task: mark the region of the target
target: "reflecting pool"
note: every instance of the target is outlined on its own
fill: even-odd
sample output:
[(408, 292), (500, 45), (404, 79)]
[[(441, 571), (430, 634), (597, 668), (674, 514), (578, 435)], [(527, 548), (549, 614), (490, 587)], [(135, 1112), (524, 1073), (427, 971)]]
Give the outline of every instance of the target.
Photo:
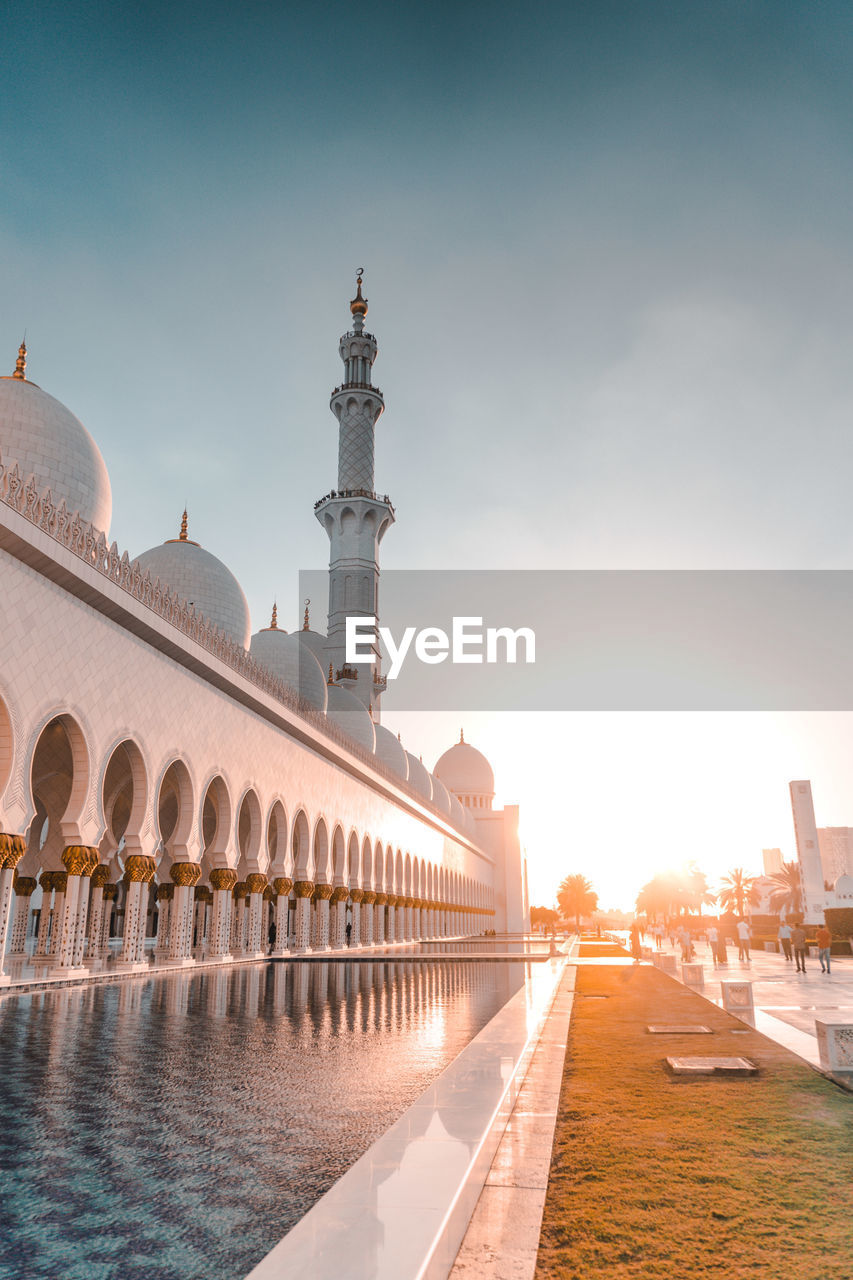
[(0, 1278), (20, 1280), (239, 1280), (414, 1100), (524, 983), (523, 962), (435, 961), (269, 963), (3, 997), (0, 1009), (0, 1185), (4, 1223), (0, 1238)]

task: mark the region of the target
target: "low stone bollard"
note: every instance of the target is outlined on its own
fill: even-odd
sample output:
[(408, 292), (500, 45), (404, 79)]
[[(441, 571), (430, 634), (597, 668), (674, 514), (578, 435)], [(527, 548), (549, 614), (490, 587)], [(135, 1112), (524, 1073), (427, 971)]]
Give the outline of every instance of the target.
[(752, 1013), (754, 1009), (752, 983), (748, 981), (729, 980), (720, 982), (722, 1003), (725, 1010), (734, 1014), (747, 1013)]
[(767, 952), (776, 953), (778, 949), (776, 942), (771, 940), (772, 941), (764, 941), (764, 950)]
[(704, 968), (702, 964), (698, 963), (682, 964), (681, 969), (682, 982), (687, 985), (691, 985), (699, 987), (704, 987)]
[(653, 964), (663, 972), (673, 975), (677, 975), (677, 963), (675, 955), (663, 954), (657, 954), (653, 959)]
[(815, 1023), (821, 1067), (831, 1072), (853, 1072), (853, 1023), (830, 1022), (815, 1018)]

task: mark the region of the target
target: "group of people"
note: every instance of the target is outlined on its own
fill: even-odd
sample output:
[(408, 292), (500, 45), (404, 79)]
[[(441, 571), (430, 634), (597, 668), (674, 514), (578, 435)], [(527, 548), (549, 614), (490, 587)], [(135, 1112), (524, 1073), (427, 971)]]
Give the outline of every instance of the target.
[[(806, 929), (801, 923), (781, 923), (777, 936), (786, 961), (794, 960), (797, 972), (806, 973)], [(705, 935), (715, 968), (727, 965), (726, 934), (722, 928), (712, 923), (707, 929)], [(816, 939), (821, 972), (827, 974), (831, 973), (831, 933), (825, 924), (817, 928)], [(679, 943), (682, 963), (688, 963), (694, 959), (695, 951), (692, 936), (687, 926), (669, 932), (672, 947)], [(735, 927), (737, 937), (739, 961), (750, 964), (751, 926), (742, 918)], [(642, 957), (640, 925), (636, 921), (631, 925), (630, 936), (631, 953), (637, 961)], [(662, 925), (656, 924), (649, 927), (648, 931), (654, 938), (657, 950), (661, 949), (666, 931)]]
[[(778, 931), (778, 937), (785, 959), (789, 962), (793, 957), (796, 967), (795, 972), (806, 973), (806, 932), (804, 926), (798, 923), (791, 926), (783, 922)], [(823, 923), (816, 930), (816, 941), (821, 971), (828, 975), (831, 971), (831, 933)]]

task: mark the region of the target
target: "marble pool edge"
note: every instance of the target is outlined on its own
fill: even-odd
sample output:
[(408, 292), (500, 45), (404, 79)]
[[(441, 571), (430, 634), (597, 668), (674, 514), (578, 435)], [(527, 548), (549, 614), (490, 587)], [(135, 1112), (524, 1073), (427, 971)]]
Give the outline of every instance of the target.
[[(373, 1144), (249, 1273), (248, 1280), (387, 1280), (447, 1280), (476, 1207), (558, 993), (568, 959), (563, 955), (529, 966), (524, 985), (482, 1029), (402, 1116)], [(460, 1165), (459, 1142), (448, 1135), (429, 1137), (430, 1119), (448, 1105), (475, 1130), (466, 1136), (467, 1154)], [(492, 1096), (483, 1098), (482, 1080), (499, 1065), (501, 1085)], [(402, 1184), (385, 1196), (384, 1218), (377, 1210), (378, 1189), (396, 1177)]]

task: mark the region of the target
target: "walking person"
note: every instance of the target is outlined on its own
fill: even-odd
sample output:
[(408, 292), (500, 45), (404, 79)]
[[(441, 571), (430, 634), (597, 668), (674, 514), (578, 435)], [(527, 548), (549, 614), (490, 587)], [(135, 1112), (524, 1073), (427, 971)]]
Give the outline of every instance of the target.
[(779, 928), (777, 936), (784, 954), (786, 961), (790, 962), (792, 958), (792, 947), (791, 940), (792, 932), (790, 926), (786, 923), (782, 923)]
[(713, 962), (714, 969), (718, 963), (718, 931), (716, 926), (711, 925), (706, 932), (706, 938)]
[(738, 940), (738, 959), (750, 965), (750, 931), (748, 923), (743, 919), (738, 922), (736, 929)]
[(831, 970), (831, 945), (832, 939), (831, 934), (824, 923), (817, 928), (816, 942), (819, 949), (819, 958), (822, 972), (829, 974)]
[(718, 932), (717, 953), (718, 962), (721, 967), (727, 967), (726, 933), (724, 928), (721, 925)]
[(352, 924), (352, 921), (347, 921), (345, 932), (346, 936), (346, 944), (348, 948), (351, 944)]
[(277, 931), (275, 920), (273, 919), (270, 923), (268, 931), (269, 954), (272, 954), (275, 946)]
[(638, 924), (635, 920), (630, 927), (630, 943), (631, 953), (635, 961), (639, 961), (641, 957), (640, 933)]
[(806, 953), (806, 935), (805, 930), (802, 924), (797, 924), (792, 930), (792, 943), (796, 968), (796, 972), (806, 973), (805, 963)]

